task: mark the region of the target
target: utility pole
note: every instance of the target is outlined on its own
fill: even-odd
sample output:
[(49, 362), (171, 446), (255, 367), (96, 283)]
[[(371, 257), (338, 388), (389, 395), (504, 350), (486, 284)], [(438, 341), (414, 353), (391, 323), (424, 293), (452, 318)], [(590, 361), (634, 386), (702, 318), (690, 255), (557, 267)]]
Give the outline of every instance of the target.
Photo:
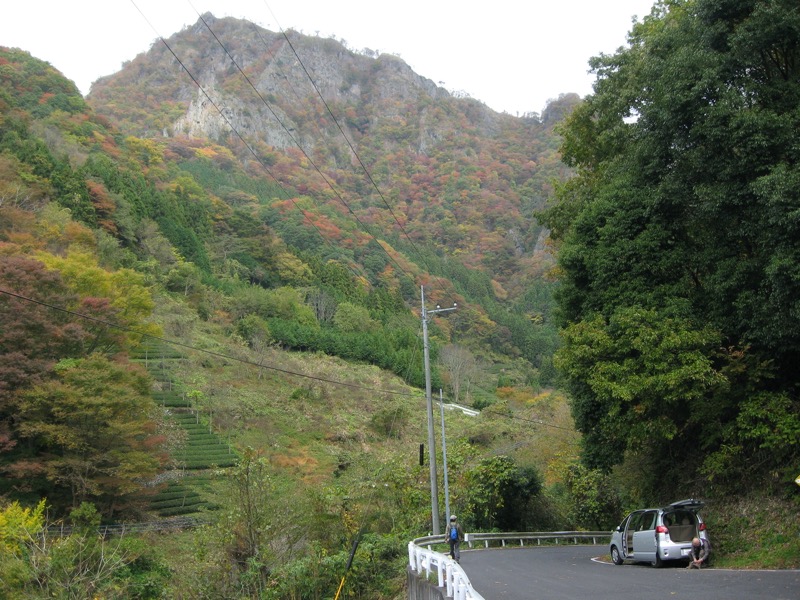
[(445, 493), (446, 520), (451, 516), (449, 495), (448, 472), (446, 448), (445, 423), (444, 413), (443, 398), (442, 390), (440, 388), (440, 407), (441, 417), (442, 439), (443, 463), (443, 473)]
[(422, 309), (421, 314), (423, 330), (424, 363), (426, 390), (428, 436), (430, 475), (432, 522), (432, 535), (441, 535), (439, 514), (437, 474), (435, 448), (434, 425), (432, 403), (428, 332), (428, 315), (443, 312), (455, 310), (457, 306), (456, 302), (451, 308), (441, 308), (437, 305), (436, 309), (427, 312), (425, 305), (424, 286), (421, 286), (421, 303)]

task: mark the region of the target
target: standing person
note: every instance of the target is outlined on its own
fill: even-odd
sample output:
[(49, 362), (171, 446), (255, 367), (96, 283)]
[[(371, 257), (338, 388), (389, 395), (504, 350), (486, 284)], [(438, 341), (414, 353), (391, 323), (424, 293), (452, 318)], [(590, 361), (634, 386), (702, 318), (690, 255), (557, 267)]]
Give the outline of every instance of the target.
[(460, 544), (464, 539), (464, 533), (460, 524), (458, 523), (456, 515), (451, 515), (449, 524), (446, 533), (446, 538), (450, 548), (450, 555), (456, 562), (460, 562)]
[(707, 565), (710, 552), (709, 543), (704, 539), (702, 540), (696, 537), (692, 541), (692, 548), (689, 555), (690, 561), (686, 569), (690, 569), (694, 568), (699, 569)]

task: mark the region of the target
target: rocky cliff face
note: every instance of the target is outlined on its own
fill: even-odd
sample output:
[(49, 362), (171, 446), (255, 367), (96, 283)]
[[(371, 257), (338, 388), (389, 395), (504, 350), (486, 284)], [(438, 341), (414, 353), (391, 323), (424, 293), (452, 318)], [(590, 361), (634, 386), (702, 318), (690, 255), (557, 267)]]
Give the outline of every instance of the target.
[(447, 91), (415, 73), (402, 59), (391, 55), (372, 57), (350, 51), (334, 40), (301, 35), (295, 32), (275, 33), (234, 18), (217, 19), (207, 13), (193, 26), (168, 38), (168, 47), (158, 40), (148, 53), (137, 56), (121, 72), (97, 81), (87, 99), (96, 111), (117, 121), (127, 133), (142, 136), (186, 134), (220, 141), (230, 134), (231, 128), (282, 150), (298, 143), (312, 151), (322, 136), (327, 145), (341, 135), (320, 98), (340, 111), (358, 114), (357, 118), (336, 119), (350, 140), (356, 141), (377, 123), (409, 118), (409, 112), (416, 108), (422, 131), (429, 131), (434, 139), (420, 138), (418, 145), (422, 150), (437, 138), (434, 130), (444, 124), (425, 121), (424, 105), (432, 102), (473, 103), (490, 131), (499, 115), (474, 101), (452, 98)]
[[(350, 208), (369, 222), (397, 228), (398, 216), (418, 240), (459, 258), (468, 267), (485, 269), (510, 285), (522, 287), (526, 278), (517, 275), (542, 261), (532, 260), (535, 248), (541, 249), (541, 228), (534, 222), (533, 211), (545, 203), (552, 179), (564, 174), (555, 149), (554, 119), (544, 123), (535, 115), (522, 119), (495, 112), (475, 99), (456, 97), (415, 72), (397, 56), (354, 53), (335, 40), (305, 36), (295, 32), (275, 33), (234, 18), (217, 19), (207, 13), (196, 23), (133, 59), (119, 72), (96, 82), (87, 100), (95, 111), (111, 119), (126, 133), (141, 137), (192, 136), (227, 145), (240, 159), (249, 160), (252, 147), (260, 154), (282, 153), (294, 167), (280, 171), (281, 182), (308, 194), (315, 184), (330, 197), (323, 184), (310, 183), (319, 168), (350, 199)], [(578, 98), (568, 98), (553, 108), (553, 114), (565, 114)], [(300, 173), (312, 159), (314, 163), (310, 173)]]

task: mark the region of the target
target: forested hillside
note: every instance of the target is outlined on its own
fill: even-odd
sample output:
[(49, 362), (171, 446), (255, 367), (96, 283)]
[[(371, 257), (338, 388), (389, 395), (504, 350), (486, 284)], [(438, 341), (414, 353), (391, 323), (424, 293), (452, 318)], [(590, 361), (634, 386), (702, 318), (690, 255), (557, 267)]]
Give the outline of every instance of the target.
[[(422, 122), (390, 108), (392, 84), (351, 110), (329, 103), (362, 124), (349, 150), (341, 150), (342, 132), (329, 144), (294, 148), (234, 126), (241, 136), (197, 130), (135, 128), (138, 114), (150, 119), (153, 97), (172, 101), (166, 88), (141, 99), (142, 86), (123, 87), (133, 66), (100, 85), (91, 107), (61, 74), (22, 50), (4, 48), (0, 57), (0, 291), (0, 463), (8, 553), (0, 574), (24, 595), (117, 587), (130, 597), (147, 597), (186, 578), (210, 595), (255, 594), (277, 577), (276, 598), (333, 588), (357, 531), (376, 532), (362, 550), (400, 568), (353, 576), (351, 586), (391, 594), (401, 583), (406, 538), (431, 528), (427, 465), (418, 463), (418, 445), (426, 442), (419, 287), (424, 286), (428, 305), (458, 302), (458, 310), (430, 322), (433, 386), (459, 402), (490, 409), (479, 419), (449, 414), (451, 499), (464, 520), (475, 527), (538, 528), (560, 522), (554, 500), (544, 500), (544, 486), (561, 483), (577, 449), (565, 398), (551, 390), (556, 335), (545, 233), (533, 222), (532, 209), (543, 203), (551, 178), (561, 174), (552, 125), (576, 103), (572, 96), (553, 103), (546, 118), (496, 115), (475, 100), (454, 98), (426, 83), (416, 88), (412, 114), (434, 114), (422, 148), (407, 143)], [(204, 528), (177, 536), (173, 549), (164, 537), (142, 547), (137, 537), (112, 548), (86, 538), (98, 522), (149, 521), (184, 515), (200, 516)], [(335, 42), (300, 39), (334, 52), (325, 59), (338, 70), (337, 55), (370, 69), (385, 62), (403, 75), (397, 88), (420, 82), (399, 60), (350, 53)], [(52, 548), (31, 546), (32, 535), (48, 522), (63, 520), (79, 529)], [(289, 130), (326, 127), (317, 115), (290, 122)], [(74, 546), (84, 547), (95, 570), (85, 575)], [(110, 578), (100, 558), (110, 552), (117, 562)], [(196, 41), (201, 56), (218, 51)], [(125, 101), (124, 119), (110, 111)], [(133, 63), (159, 58), (157, 49)], [(318, 552), (329, 556), (321, 573)], [(156, 61), (142, 73), (159, 73)], [(328, 158), (341, 151), (346, 163)]]
[[(552, 187), (552, 180), (566, 172), (556, 153), (558, 142), (551, 128), (578, 99), (573, 95), (554, 102), (542, 117), (534, 114), (522, 119), (496, 113), (476, 100), (457, 98), (416, 74), (397, 56), (352, 52), (334, 40), (301, 35), (291, 31), (277, 35), (241, 20), (204, 15), (195, 25), (155, 45), (116, 74), (96, 82), (87, 100), (98, 114), (114, 119), (125, 133), (153, 138), (190, 136), (224, 144), (259, 177), (271, 178), (314, 200), (336, 227), (352, 237), (355, 228), (404, 244), (412, 262), (422, 261), (406, 246), (411, 242), (482, 271), (516, 298), (542, 269), (541, 228), (533, 218), (533, 211), (543, 205)], [(310, 242), (285, 225), (281, 232), (289, 244), (303, 247)], [(347, 248), (355, 252), (369, 241), (367, 232), (361, 231)], [(269, 223), (279, 228), (282, 220), (297, 221), (284, 210)], [(321, 232), (335, 243), (342, 238), (336, 229)], [(353, 223), (351, 209), (361, 223)]]
[[(123, 131), (145, 137), (154, 149), (153, 161), (176, 159), (182, 172), (224, 205), (266, 227), (295, 253), (303, 251), (347, 267), (369, 287), (399, 290), (407, 306), (418, 304), (419, 275), (439, 278), (428, 294), (432, 302), (459, 302), (463, 309), (449, 321), (454, 339), (477, 340), (477, 345), (510, 357), (522, 356), (535, 370), (533, 377), (553, 382), (551, 356), (556, 343), (555, 327), (549, 314), (552, 283), (547, 277), (551, 261), (543, 228), (534, 220), (534, 211), (543, 205), (555, 179), (563, 177), (565, 169), (557, 157), (554, 125), (578, 100), (572, 95), (553, 102), (542, 117), (531, 115), (524, 119), (497, 114), (475, 100), (456, 98), (415, 74), (397, 57), (351, 52), (335, 40), (269, 32), (244, 21), (203, 16), (196, 24), (137, 57), (120, 72), (96, 83), (88, 100), (97, 113), (113, 119)], [(282, 281), (254, 264), (252, 253), (236, 251), (242, 221), (225, 218), (225, 232), (214, 231), (214, 245), (204, 251), (223, 255), (239, 277), (270, 286)], [(184, 256), (202, 267), (197, 248), (185, 248), (187, 236), (166, 234)]]
[[(800, 10), (791, 0), (669, 0), (632, 28), (629, 47), (594, 59), (596, 93), (582, 100), (569, 93), (522, 119), (493, 112), (476, 99), (455, 97), (412, 71), (401, 59), (290, 31), (279, 35), (243, 21), (206, 15), (96, 83), (87, 99), (61, 73), (21, 49), (0, 48), (0, 582), (10, 598), (333, 598), (355, 540), (361, 540), (345, 587), (352, 598), (403, 598), (407, 541), (432, 529), (420, 293), (424, 286), (427, 308), (458, 306), (428, 320), (433, 395), (482, 410), (477, 417), (445, 410), (450, 507), (470, 530), (612, 529), (626, 510), (692, 496), (706, 498), (717, 563), (797, 567), (796, 478), (800, 457), (800, 251), (799, 246)], [(97, 537), (97, 526), (125, 522), (124, 535)]]
[(800, 200), (800, 7), (793, 1), (701, 0), (660, 5), (656, 13), (633, 28), (628, 49), (593, 60), (598, 77), (596, 92), (569, 117), (565, 130), (564, 159), (580, 173), (563, 186), (547, 218), (560, 242), (560, 307), (565, 343), (557, 361), (568, 382), (577, 426), (583, 432), (585, 462), (604, 471), (621, 464), (631, 484), (645, 497), (660, 497), (677, 481), (691, 481), (706, 493), (743, 493), (753, 489), (770, 489), (797, 497), (796, 479), (800, 462), (800, 240), (797, 217)]

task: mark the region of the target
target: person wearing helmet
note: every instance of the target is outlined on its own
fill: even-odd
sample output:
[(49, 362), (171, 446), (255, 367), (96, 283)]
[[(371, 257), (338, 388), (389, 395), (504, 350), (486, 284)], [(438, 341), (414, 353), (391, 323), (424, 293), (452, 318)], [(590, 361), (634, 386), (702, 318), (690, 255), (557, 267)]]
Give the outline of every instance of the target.
[(451, 558), (458, 562), (460, 561), (460, 544), (464, 539), (464, 532), (457, 520), (457, 515), (451, 515), (449, 524), (446, 530), (446, 540), (450, 547), (450, 554)]

